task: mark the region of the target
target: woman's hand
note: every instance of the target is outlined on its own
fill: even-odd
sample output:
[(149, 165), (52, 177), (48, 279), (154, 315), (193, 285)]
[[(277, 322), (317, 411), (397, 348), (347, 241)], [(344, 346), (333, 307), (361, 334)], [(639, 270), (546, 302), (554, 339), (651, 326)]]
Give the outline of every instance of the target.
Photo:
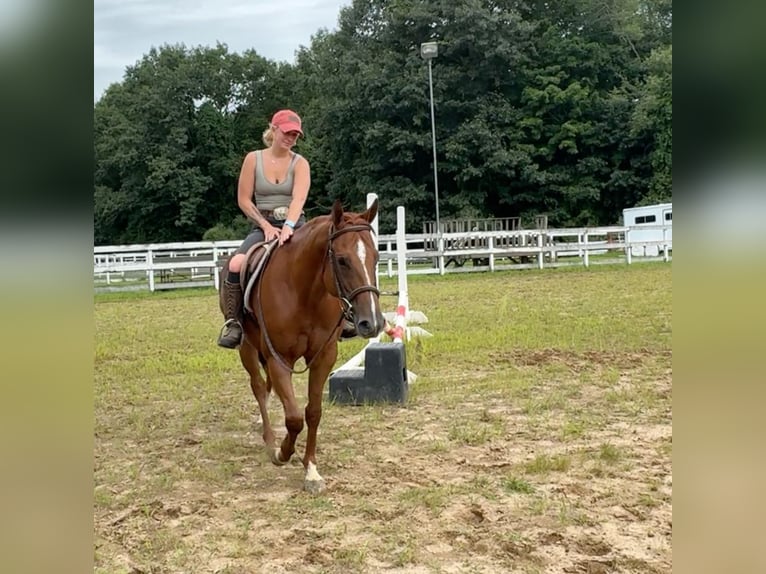
[(264, 233), (265, 241), (268, 242), (276, 238), (280, 237), (280, 233), (279, 229), (268, 223), (262, 227)]
[(291, 227), (287, 225), (283, 225), (279, 234), (279, 245), (281, 246), (291, 238), (294, 232), (294, 231)]

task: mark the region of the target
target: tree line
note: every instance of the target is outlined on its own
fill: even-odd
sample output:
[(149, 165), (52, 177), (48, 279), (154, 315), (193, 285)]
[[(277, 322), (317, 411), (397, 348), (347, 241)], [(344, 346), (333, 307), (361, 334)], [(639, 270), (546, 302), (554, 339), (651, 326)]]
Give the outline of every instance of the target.
[(286, 107), (300, 112), (306, 134), (296, 147), (312, 166), (312, 185), (305, 211), (311, 217), (328, 212), (336, 197), (349, 208), (363, 209), (367, 192), (377, 192), (381, 201), (380, 228), (383, 233), (394, 232), (396, 205), (406, 205), (408, 231), (417, 232), (435, 216), (428, 67), (420, 55), (421, 42), (437, 41), (439, 56), (432, 61), (440, 219), (475, 217), (521, 217), (523, 223), (545, 213), (551, 226), (617, 224), (624, 207), (672, 199), (672, 0), (356, 0), (341, 10), (335, 31), (318, 30), (307, 47), (301, 47), (293, 64), (269, 61), (252, 50), (233, 54), (226, 45), (202, 46), (167, 45), (151, 49), (138, 63), (126, 69), (122, 81), (111, 85), (94, 105), (94, 241), (98, 245), (242, 238), (250, 226), (235, 204), (240, 163), (248, 151), (262, 147), (261, 135), (274, 111)]

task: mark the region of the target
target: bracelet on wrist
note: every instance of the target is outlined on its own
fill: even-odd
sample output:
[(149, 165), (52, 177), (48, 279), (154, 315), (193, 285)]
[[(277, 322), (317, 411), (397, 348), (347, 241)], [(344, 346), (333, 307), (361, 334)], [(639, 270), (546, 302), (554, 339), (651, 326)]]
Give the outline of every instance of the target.
[(295, 222), (291, 220), (286, 220), (284, 223), (285, 226), (289, 227), (294, 230), (295, 228), (296, 222)]

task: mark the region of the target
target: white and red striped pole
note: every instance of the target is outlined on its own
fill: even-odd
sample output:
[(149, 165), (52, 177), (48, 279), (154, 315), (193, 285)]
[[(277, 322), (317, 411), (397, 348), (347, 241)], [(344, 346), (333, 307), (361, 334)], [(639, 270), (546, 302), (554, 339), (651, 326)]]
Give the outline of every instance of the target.
[(406, 328), (408, 312), (408, 297), (406, 263), (406, 233), (405, 208), (402, 206), (397, 206), (397, 225), (396, 232), (397, 254), (398, 300), (398, 304), (395, 317), (394, 326), (386, 331), (388, 335), (392, 338), (394, 342), (403, 342), (405, 338), (409, 338)]

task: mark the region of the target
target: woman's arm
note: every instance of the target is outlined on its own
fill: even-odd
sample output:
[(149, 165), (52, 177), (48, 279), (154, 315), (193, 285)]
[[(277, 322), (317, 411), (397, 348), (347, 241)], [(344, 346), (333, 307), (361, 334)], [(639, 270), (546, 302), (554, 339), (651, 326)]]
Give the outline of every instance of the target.
[(294, 178), (292, 194), (292, 198), (286, 219), (295, 222), (300, 218), (307, 198), (310, 187), (310, 167), (308, 162), (305, 158), (300, 157), (295, 164), (294, 173)]

